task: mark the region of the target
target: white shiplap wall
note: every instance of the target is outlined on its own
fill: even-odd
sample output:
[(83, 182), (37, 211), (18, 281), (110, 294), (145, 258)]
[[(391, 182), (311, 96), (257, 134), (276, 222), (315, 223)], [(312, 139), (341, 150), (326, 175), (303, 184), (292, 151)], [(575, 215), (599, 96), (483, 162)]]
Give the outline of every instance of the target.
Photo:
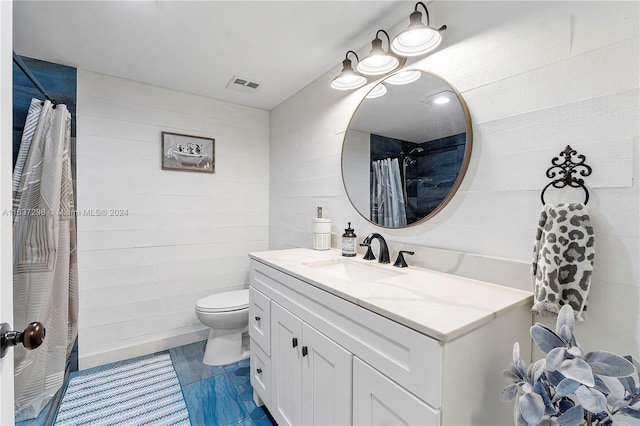
[[(341, 183), (340, 154), (345, 128), (354, 109), (373, 84), (347, 94), (330, 89), (329, 82), (340, 70), (339, 66), (271, 111), (270, 244), (272, 249), (312, 245), (309, 224), (317, 206), (324, 206), (324, 216), (333, 219), (334, 247), (347, 222), (352, 222), (360, 238), (373, 231), (382, 231), (394, 251), (401, 245), (427, 246), (529, 262), (540, 208), (539, 193), (547, 181), (544, 174), (551, 161), (568, 143), (585, 155), (595, 171), (587, 180), (591, 195), (589, 206), (596, 233), (596, 261), (587, 322), (578, 325), (577, 335), (584, 347), (640, 356), (640, 202), (638, 181), (640, 121), (639, 94), (639, 6), (638, 2), (435, 2), (429, 6), (433, 26), (448, 25), (443, 44), (437, 52), (410, 65), (442, 75), (463, 94), (472, 116), (474, 144), (471, 163), (460, 191), (443, 211), (429, 222), (403, 230), (379, 230), (362, 219), (349, 203)], [(548, 192), (546, 202), (580, 200), (582, 193)]]
[[(207, 332), (194, 313), (196, 299), (218, 292), (246, 287), (248, 283), (248, 252), (266, 249), (268, 244), (269, 112), (85, 71), (78, 69), (77, 159), (78, 209), (128, 209), (126, 217), (92, 217), (80, 214), (78, 218), (79, 275), (80, 287), (79, 360), (82, 369), (207, 338)], [(161, 131), (166, 131), (215, 138), (215, 174), (161, 170)]]

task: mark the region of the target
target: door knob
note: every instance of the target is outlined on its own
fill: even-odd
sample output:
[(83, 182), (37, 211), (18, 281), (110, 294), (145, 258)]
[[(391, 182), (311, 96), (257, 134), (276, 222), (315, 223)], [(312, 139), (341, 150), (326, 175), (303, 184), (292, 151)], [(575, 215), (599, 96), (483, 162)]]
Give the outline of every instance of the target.
[(46, 331), (44, 325), (39, 322), (32, 322), (27, 326), (23, 332), (11, 331), (9, 323), (2, 323), (0, 326), (0, 358), (4, 357), (9, 347), (15, 346), (20, 343), (28, 350), (33, 350), (40, 346), (45, 338)]

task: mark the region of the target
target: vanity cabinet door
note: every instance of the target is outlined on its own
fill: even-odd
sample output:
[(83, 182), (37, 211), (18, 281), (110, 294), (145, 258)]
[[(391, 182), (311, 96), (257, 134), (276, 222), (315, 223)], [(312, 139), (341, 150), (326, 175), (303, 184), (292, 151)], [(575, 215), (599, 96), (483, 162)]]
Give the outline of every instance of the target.
[(352, 354), (312, 327), (303, 323), (303, 345), (302, 352), (303, 374), (302, 401), (303, 425), (342, 425), (351, 424), (352, 368)]
[(271, 401), (272, 405), (269, 409), (274, 418), (279, 425), (300, 425), (302, 418), (301, 412), (302, 376), (301, 348), (302, 344), (302, 321), (297, 317), (273, 301), (271, 305), (272, 369), (272, 388)]
[[(252, 338), (251, 342), (250, 365), (250, 382), (254, 391), (254, 400), (257, 406), (264, 404), (270, 407), (271, 403), (271, 373), (270, 358), (260, 348)], [(256, 394), (259, 399), (255, 398)]]
[(271, 377), (272, 387), (270, 411), (279, 425), (342, 425), (351, 423), (352, 354), (284, 308), (272, 301), (271, 311), (272, 327), (272, 338)]
[(249, 287), (249, 333), (254, 342), (259, 345), (266, 355), (269, 356), (271, 348), (270, 327), (270, 299), (261, 292), (252, 287)]
[(353, 425), (397, 425), (401, 424), (416, 425), (440, 425), (440, 410), (433, 409), (410, 393), (356, 357), (353, 357)]

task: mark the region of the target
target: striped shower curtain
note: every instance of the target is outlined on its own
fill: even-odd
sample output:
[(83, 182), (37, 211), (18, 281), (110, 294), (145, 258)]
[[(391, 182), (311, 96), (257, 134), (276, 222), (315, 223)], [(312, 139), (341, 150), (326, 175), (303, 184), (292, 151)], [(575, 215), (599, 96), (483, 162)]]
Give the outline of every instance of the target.
[(78, 294), (77, 287), (76, 232), (71, 169), (70, 134), (71, 117), (66, 107), (33, 99), (30, 106), (13, 177), (14, 205), (14, 326), (21, 331), (29, 322), (40, 321), (46, 326), (46, 337), (40, 349), (28, 351), (20, 346), (15, 349), (15, 399), (16, 421), (35, 418), (63, 384), (66, 361), (77, 335)]
[(377, 160), (372, 162), (371, 180), (370, 188), (371, 208), (371, 221), (379, 225), (387, 227), (399, 227), (406, 226), (407, 222), (404, 197), (403, 192), (403, 186), (398, 159), (385, 158), (387, 159)]

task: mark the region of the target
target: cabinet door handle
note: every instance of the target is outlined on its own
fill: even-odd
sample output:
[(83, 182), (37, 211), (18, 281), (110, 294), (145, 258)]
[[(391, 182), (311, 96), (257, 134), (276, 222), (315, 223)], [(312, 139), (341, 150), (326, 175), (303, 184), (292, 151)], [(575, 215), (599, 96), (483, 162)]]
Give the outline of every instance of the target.
[(261, 317), (259, 316), (255, 316), (255, 320), (258, 321), (262, 320), (261, 319)]
[(298, 345), (298, 339), (294, 337), (292, 340), (292, 344), (293, 348), (297, 347)]
[(262, 372), (263, 371), (259, 368), (257, 368), (256, 371), (258, 374), (261, 374)]
[(308, 354), (308, 350), (307, 346), (303, 346), (302, 349), (302, 355), (303, 357), (307, 355)]

